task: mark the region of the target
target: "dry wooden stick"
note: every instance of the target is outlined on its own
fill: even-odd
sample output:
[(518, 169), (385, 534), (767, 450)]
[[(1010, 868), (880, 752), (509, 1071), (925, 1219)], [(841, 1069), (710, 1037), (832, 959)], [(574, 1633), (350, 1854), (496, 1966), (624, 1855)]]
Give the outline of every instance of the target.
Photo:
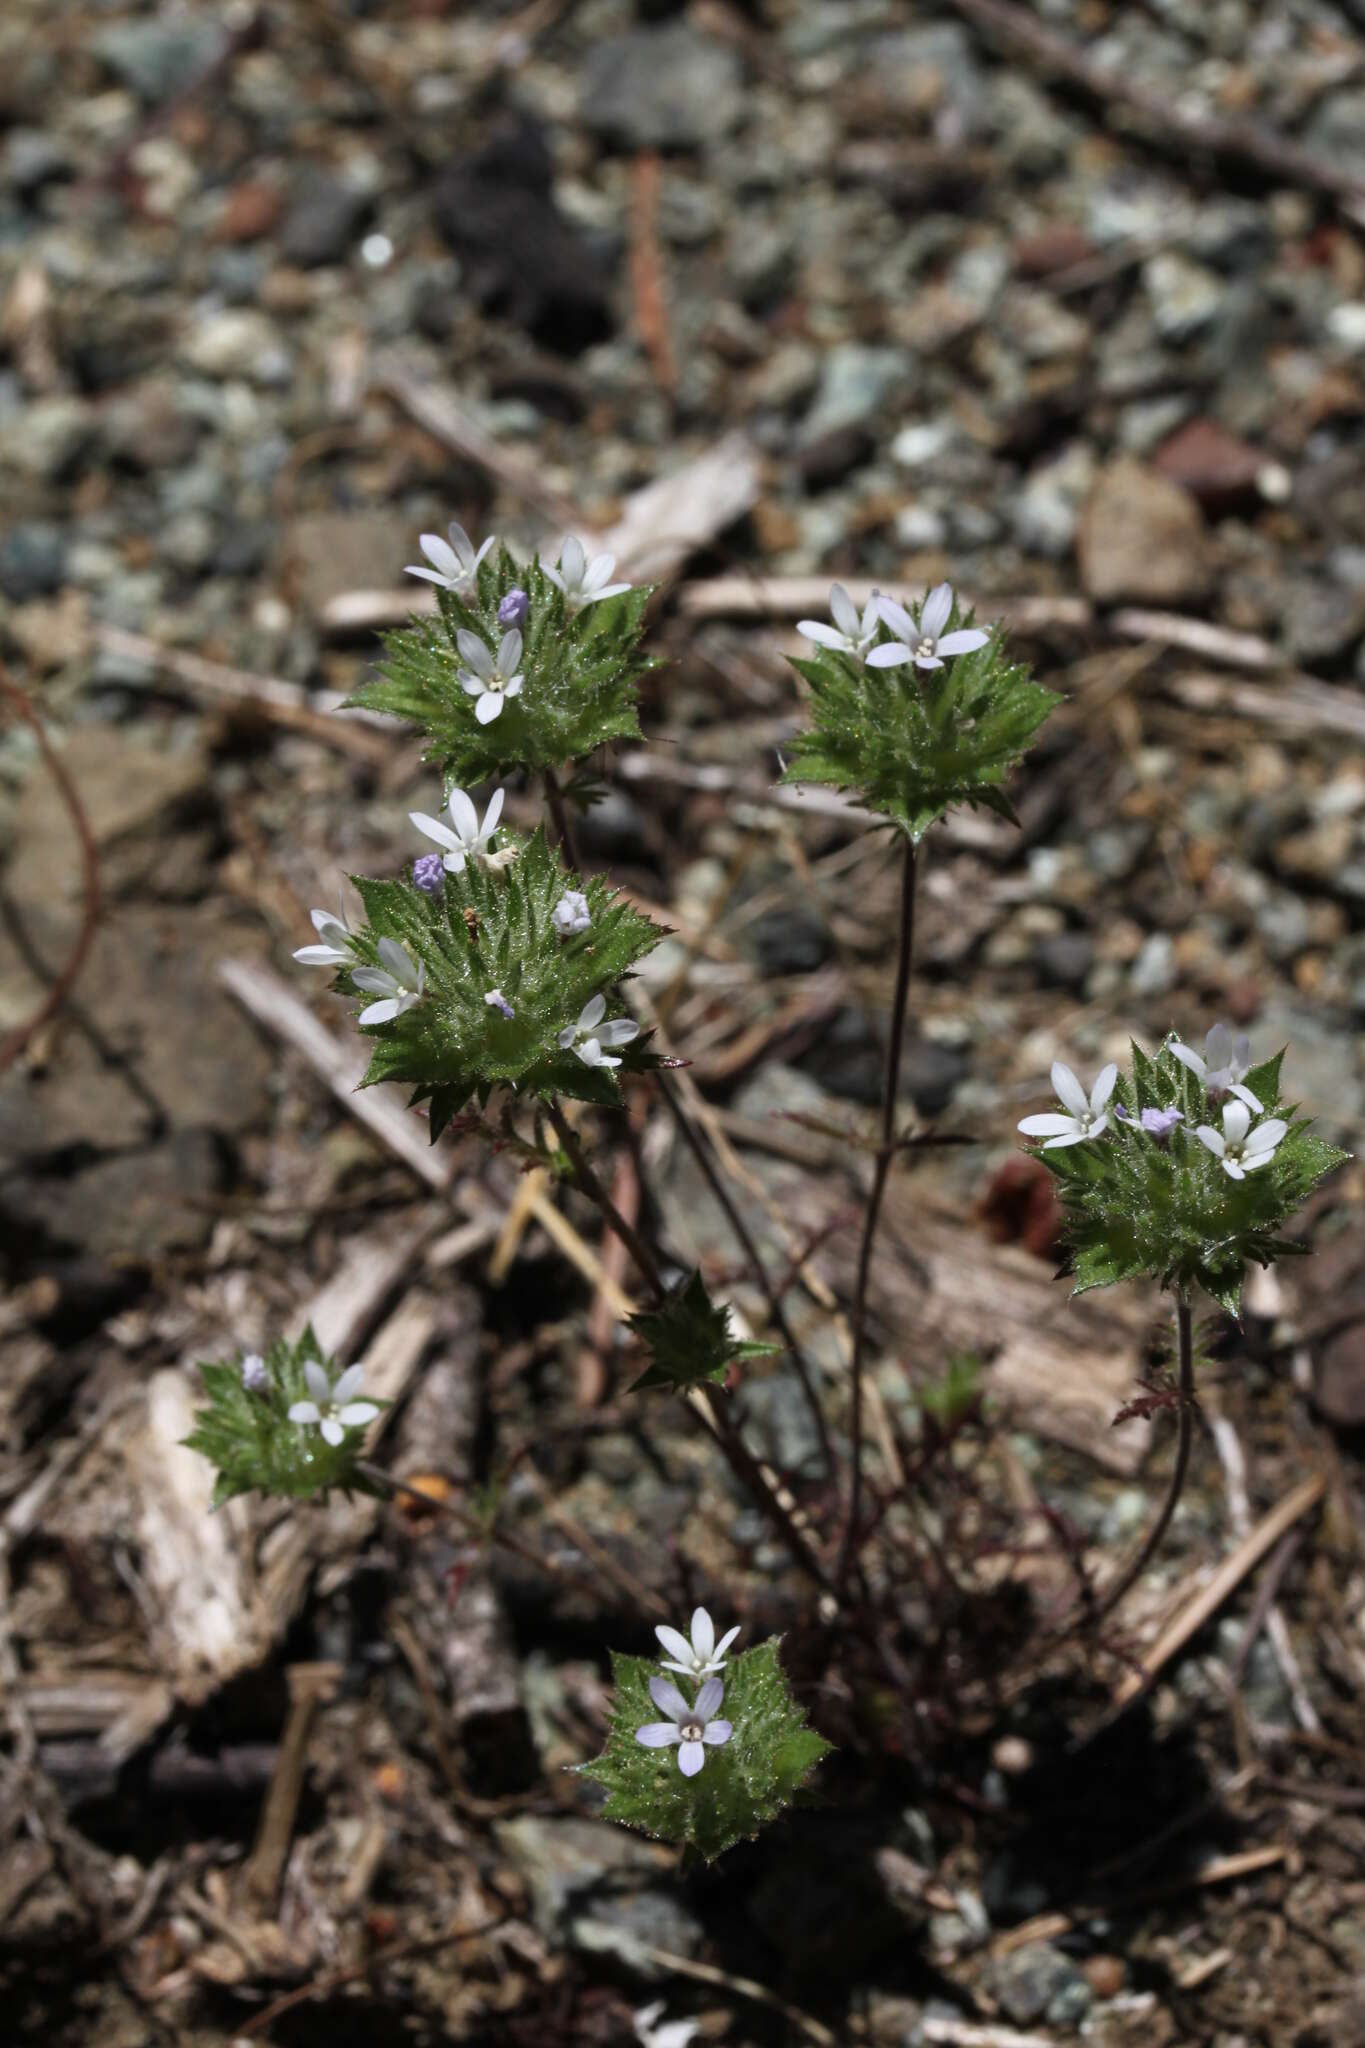
[(1268, 1513), (1203, 1586), (1197, 1589), (1164, 1628), (1142, 1660), (1142, 1669), (1127, 1671), (1113, 1693), (1112, 1712), (1121, 1711), (1148, 1689), (1163, 1667), (1197, 1634), (1241, 1582), (1279, 1542), (1292, 1526), (1320, 1502), (1327, 1488), (1327, 1473), (1321, 1470), (1305, 1480)]
[(839, 2048), (838, 2037), (810, 2015), (784, 2001), (764, 1985), (644, 1942), (631, 1940), (630, 1946), (634, 1952), (673, 1973), (729, 1990), (775, 2011), (823, 2048)]
[(342, 1668), (332, 1661), (291, 1665), (286, 1672), (290, 1703), (275, 1769), (260, 1819), (256, 1841), (243, 1873), (247, 1891), (261, 1907), (273, 1907), (283, 1875), (302, 1789), (308, 1739), (317, 1708), (333, 1696)]
[(146, 663), (163, 678), (183, 687), (193, 698), (256, 714), (271, 723), (303, 733), (369, 764), (384, 764), (392, 755), (392, 734), (401, 729), (395, 721), (363, 710), (342, 712), (345, 702), (342, 692), (310, 693), (283, 679), (243, 671), (113, 626), (98, 627), (96, 641), (105, 651)]
[(79, 976), (93, 942), (99, 916), (101, 895), (98, 852), (91, 827), (76, 787), (26, 693), (15, 684), (0, 663), (0, 694), (34, 733), (44, 763), (70, 815), (78, 839), (84, 878), (84, 902), (80, 926), (68, 957), (35, 1012), (0, 1041), (0, 1072), (13, 1063), (41, 1028), (59, 1011)]
[(1124, 105), (1141, 115), (1158, 143), (1185, 158), (1193, 151), (1250, 166), (1275, 183), (1299, 186), (1331, 198), (1351, 221), (1365, 225), (1365, 182), (1352, 172), (1344, 158), (1332, 161), (1263, 126), (1192, 109), (1177, 93), (1147, 88), (1132, 75), (1098, 63), (1013, 0), (951, 0), (956, 9), (979, 29), (1024, 49), (1042, 70), (1063, 79), (1103, 105)]
[(632, 192), (630, 266), (634, 324), (660, 389), (671, 397), (676, 388), (677, 372), (670, 335), (657, 223), (660, 160), (656, 151), (646, 150), (637, 153), (632, 166)]

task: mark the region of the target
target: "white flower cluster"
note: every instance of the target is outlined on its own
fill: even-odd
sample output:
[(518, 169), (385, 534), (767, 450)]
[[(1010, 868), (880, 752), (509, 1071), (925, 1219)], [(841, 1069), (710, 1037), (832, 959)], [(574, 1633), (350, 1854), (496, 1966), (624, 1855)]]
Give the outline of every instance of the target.
[[(1252, 1112), (1259, 1114), (1264, 1106), (1243, 1079), (1251, 1067), (1249, 1038), (1235, 1037), (1227, 1025), (1218, 1023), (1208, 1031), (1202, 1056), (1179, 1040), (1170, 1040), (1167, 1050), (1203, 1082), (1211, 1105), (1222, 1102), (1222, 1132), (1207, 1124), (1198, 1125), (1194, 1135), (1214, 1155), (1230, 1177), (1238, 1180), (1269, 1163), (1290, 1126), (1281, 1118), (1269, 1118), (1251, 1128)], [(1069, 1146), (1101, 1136), (1109, 1126), (1109, 1105), (1117, 1078), (1117, 1066), (1111, 1062), (1101, 1070), (1088, 1096), (1072, 1069), (1059, 1061), (1050, 1069), (1053, 1088), (1064, 1110), (1030, 1115), (1017, 1124), (1022, 1134), (1043, 1139), (1042, 1150)], [(1143, 1109), (1139, 1126), (1159, 1143), (1164, 1143), (1184, 1113), (1173, 1107)], [(1120, 1105), (1114, 1109), (1119, 1121), (1132, 1121)]]
[(655, 1704), (668, 1719), (643, 1725), (636, 1730), (636, 1741), (648, 1749), (677, 1745), (680, 1772), (689, 1778), (699, 1774), (704, 1764), (706, 1747), (722, 1745), (730, 1740), (734, 1728), (728, 1720), (713, 1718), (723, 1702), (724, 1684), (715, 1674), (724, 1668), (724, 1653), (740, 1632), (737, 1624), (717, 1643), (709, 1611), (699, 1606), (692, 1615), (690, 1639), (667, 1625), (656, 1626), (656, 1636), (672, 1658), (662, 1660), (663, 1668), (702, 1681), (694, 1702), (689, 1703), (677, 1685), (657, 1674), (649, 1680), (649, 1691)]
[[(833, 585), (829, 596), (834, 627), (812, 620), (799, 620), (796, 631), (817, 644), (849, 656), (860, 665), (879, 668), (912, 664), (924, 672), (944, 667), (944, 658), (976, 651), (987, 644), (990, 632), (973, 627), (945, 633), (954, 602), (952, 586), (944, 581), (928, 593), (917, 619), (902, 605), (874, 590), (860, 617), (850, 597), (841, 585)], [(880, 624), (884, 624), (898, 637), (880, 646), (874, 645)]]

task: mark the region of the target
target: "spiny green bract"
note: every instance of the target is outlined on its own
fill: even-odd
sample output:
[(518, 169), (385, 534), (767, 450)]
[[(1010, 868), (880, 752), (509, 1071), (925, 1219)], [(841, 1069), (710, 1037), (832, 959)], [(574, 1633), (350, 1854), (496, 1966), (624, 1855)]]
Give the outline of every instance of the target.
[(703, 1769), (692, 1780), (681, 1775), (676, 1747), (650, 1751), (635, 1741), (636, 1728), (661, 1719), (647, 1687), (660, 1668), (649, 1660), (613, 1653), (615, 1696), (604, 1754), (576, 1769), (609, 1790), (604, 1816), (661, 1840), (690, 1846), (711, 1862), (744, 1837), (752, 1837), (794, 1799), (831, 1745), (806, 1723), (804, 1714), (793, 1697), (778, 1659), (778, 1639), (774, 1638), (730, 1660), (722, 1674), (725, 1695), (719, 1713), (733, 1725), (730, 1741), (707, 1749)]
[(364, 1427), (349, 1429), (341, 1445), (328, 1445), (319, 1429), (290, 1422), (287, 1411), (294, 1403), (313, 1399), (303, 1370), (309, 1361), (322, 1365), (334, 1383), (338, 1376), (337, 1364), (321, 1350), (310, 1326), (295, 1345), (280, 1339), (263, 1357), (270, 1384), (259, 1393), (247, 1391), (242, 1382), (242, 1361), (198, 1364), (210, 1405), (196, 1411), (195, 1427), (183, 1443), (206, 1457), (218, 1472), (212, 1503), (215, 1509), (238, 1494), (253, 1491), (307, 1501), (337, 1486), (347, 1492), (373, 1493), (375, 1489), (352, 1469), (364, 1440)]
[[(1210, 1104), (1203, 1082), (1163, 1046), (1154, 1059), (1132, 1044), (1132, 1077), (1120, 1074), (1113, 1099), (1129, 1113), (1122, 1121), (1111, 1111), (1108, 1129), (1100, 1138), (1037, 1153), (1057, 1181), (1074, 1253), (1075, 1292), (1144, 1276), (1182, 1292), (1198, 1285), (1234, 1315), (1239, 1314), (1244, 1267), (1249, 1260), (1268, 1266), (1277, 1256), (1302, 1254), (1307, 1248), (1277, 1234), (1321, 1178), (1348, 1156), (1320, 1140), (1279, 1096), (1282, 1052), (1246, 1074), (1245, 1084), (1264, 1105), (1251, 1124), (1281, 1116), (1291, 1124), (1269, 1164), (1235, 1181), (1195, 1134), (1201, 1123), (1221, 1131), (1221, 1104)], [(1160, 1144), (1137, 1121), (1144, 1108), (1179, 1108), (1184, 1118)]]
[[(414, 1085), (413, 1102), (428, 1102), (432, 1140), (473, 1097), (483, 1106), (498, 1086), (613, 1105), (621, 1100), (614, 1070), (588, 1066), (556, 1041), (597, 992), (607, 996), (610, 1015), (623, 1014), (611, 991), (663, 932), (601, 880), (567, 875), (540, 827), (503, 871), (489, 874), (473, 859), (458, 876), (447, 871), (442, 896), (432, 899), (405, 879), (355, 879), (369, 922), (352, 939), (358, 962), (377, 962), (379, 937), (394, 938), (426, 969), (426, 989), (421, 1001), (390, 1022), (365, 1028), (375, 1047), (362, 1085), (394, 1080)], [(551, 912), (569, 883), (586, 893), (592, 922), (589, 931), (566, 942), (555, 933)], [(658, 1063), (641, 1037), (619, 1050), (625, 1069), (640, 1071)], [(497, 989), (516, 1012), (510, 1021), (484, 999)], [(334, 985), (359, 997), (345, 971)]]
[[(419, 620), (387, 637), (379, 675), (361, 686), (350, 703), (407, 719), (425, 730), (429, 742), (425, 758), (442, 766), (447, 797), (452, 786), (471, 787), (515, 766), (541, 771), (584, 757), (606, 742), (640, 736), (635, 704), (637, 679), (657, 663), (636, 651), (652, 587), (642, 586), (568, 614), (562, 593), (536, 562), (520, 568), (501, 546), (479, 564), (475, 602), (438, 588), (439, 616), (433, 620)], [(505, 631), (496, 618), (500, 600), (515, 587), (526, 591), (530, 607), (523, 625), (522, 689), (486, 727), (475, 716), (476, 699), (462, 690), (456, 634), (461, 628), (477, 632), (495, 655)]]
[[(938, 670), (920, 671), (911, 662), (892, 669), (860, 665), (852, 656), (823, 648), (792, 663), (810, 686), (813, 728), (794, 737), (784, 783), (820, 782), (855, 793), (865, 806), (893, 820), (915, 843), (955, 802), (983, 806), (1017, 823), (1002, 785), (1059, 698), (1032, 680), (1027, 666), (1007, 659), (1002, 631), (997, 626), (984, 648), (948, 659)], [(972, 615), (954, 605), (947, 631), (972, 624)], [(879, 628), (878, 645), (895, 638), (884, 622)]]
[(779, 1347), (760, 1342), (736, 1340), (730, 1327), (730, 1308), (712, 1303), (699, 1271), (695, 1270), (670, 1289), (659, 1309), (642, 1311), (630, 1318), (630, 1327), (650, 1351), (650, 1364), (631, 1390), (667, 1387), (680, 1390), (706, 1382), (723, 1382), (731, 1364), (742, 1359), (769, 1355)]

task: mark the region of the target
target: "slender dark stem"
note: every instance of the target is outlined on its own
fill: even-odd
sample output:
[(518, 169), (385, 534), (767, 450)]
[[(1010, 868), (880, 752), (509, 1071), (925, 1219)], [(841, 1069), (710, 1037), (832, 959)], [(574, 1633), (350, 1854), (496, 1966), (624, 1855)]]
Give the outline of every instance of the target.
[[(736, 1475), (756, 1499), (796, 1561), (824, 1590), (833, 1590), (830, 1576), (744, 1442), (719, 1387), (708, 1383), (700, 1389), (718, 1443)], [(635, 1230), (620, 1213), (601, 1184), (555, 1099), (545, 1098), (545, 1108), (583, 1193), (591, 1200), (629, 1252), (656, 1303), (663, 1300), (665, 1291), (656, 1259)]]
[(594, 1204), (630, 1254), (656, 1302), (663, 1300), (665, 1288), (656, 1260), (648, 1247), (612, 1201), (593, 1170), (556, 1100), (546, 1096), (545, 1107), (560, 1143), (569, 1160), (581, 1190)]
[(1165, 1500), (1155, 1521), (1131, 1562), (1105, 1590), (1088, 1617), (1093, 1625), (1113, 1611), (1143, 1574), (1158, 1549), (1171, 1522), (1183, 1490), (1189, 1462), (1195, 1412), (1192, 1310), (1187, 1296), (1177, 1294), (1176, 1311), (1179, 1360), (1179, 1390), (1178, 1431), (1175, 1462)]
[(577, 853), (570, 820), (569, 807), (555, 771), (552, 767), (547, 766), (544, 771), (546, 794), (560, 844), (560, 849), (566, 866), (581, 874), (581, 866)]
[(655, 1078), (663, 1100), (738, 1241), (764, 1293), (772, 1322), (789, 1352), (818, 1436), (826, 1469), (832, 1476), (835, 1470), (835, 1456), (827, 1422), (808, 1363), (792, 1329), (778, 1289), (769, 1274), (753, 1236), (738, 1205), (667, 1076), (661, 1071)]
[(849, 1506), (838, 1572), (840, 1586), (844, 1583), (856, 1551), (862, 1507), (863, 1419), (867, 1296), (873, 1247), (894, 1149), (898, 1095), (914, 938), (914, 913), (917, 866), (915, 841), (907, 837), (903, 864), (899, 948), (884, 1080), (880, 1141), (859, 1252), (852, 1321), (851, 1400), (850, 1422), (852, 1469)]

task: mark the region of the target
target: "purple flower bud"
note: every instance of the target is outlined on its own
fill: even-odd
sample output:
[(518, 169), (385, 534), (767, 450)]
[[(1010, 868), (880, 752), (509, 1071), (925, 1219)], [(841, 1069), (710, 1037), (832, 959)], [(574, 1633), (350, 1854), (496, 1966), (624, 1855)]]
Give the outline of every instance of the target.
[(441, 855), (434, 853), (418, 856), (412, 865), (412, 878), (415, 886), (424, 893), (432, 897), (440, 896), (444, 887), (444, 865)]
[(506, 629), (518, 628), (522, 626), (529, 612), (529, 597), (525, 590), (515, 586), (501, 599), (497, 616), (500, 625)]
[(263, 1395), (270, 1391), (271, 1383), (271, 1376), (263, 1358), (257, 1354), (250, 1354), (243, 1358), (241, 1369), (242, 1386), (246, 1392), (256, 1395)]
[(1176, 1108), (1163, 1108), (1147, 1107), (1141, 1111), (1141, 1127), (1160, 1143), (1164, 1143), (1177, 1123), (1183, 1120), (1183, 1112)]
[(510, 1021), (514, 1019), (516, 1014), (513, 1006), (497, 988), (485, 994), (484, 1000), (486, 1005), (497, 1010), (504, 1020)]

